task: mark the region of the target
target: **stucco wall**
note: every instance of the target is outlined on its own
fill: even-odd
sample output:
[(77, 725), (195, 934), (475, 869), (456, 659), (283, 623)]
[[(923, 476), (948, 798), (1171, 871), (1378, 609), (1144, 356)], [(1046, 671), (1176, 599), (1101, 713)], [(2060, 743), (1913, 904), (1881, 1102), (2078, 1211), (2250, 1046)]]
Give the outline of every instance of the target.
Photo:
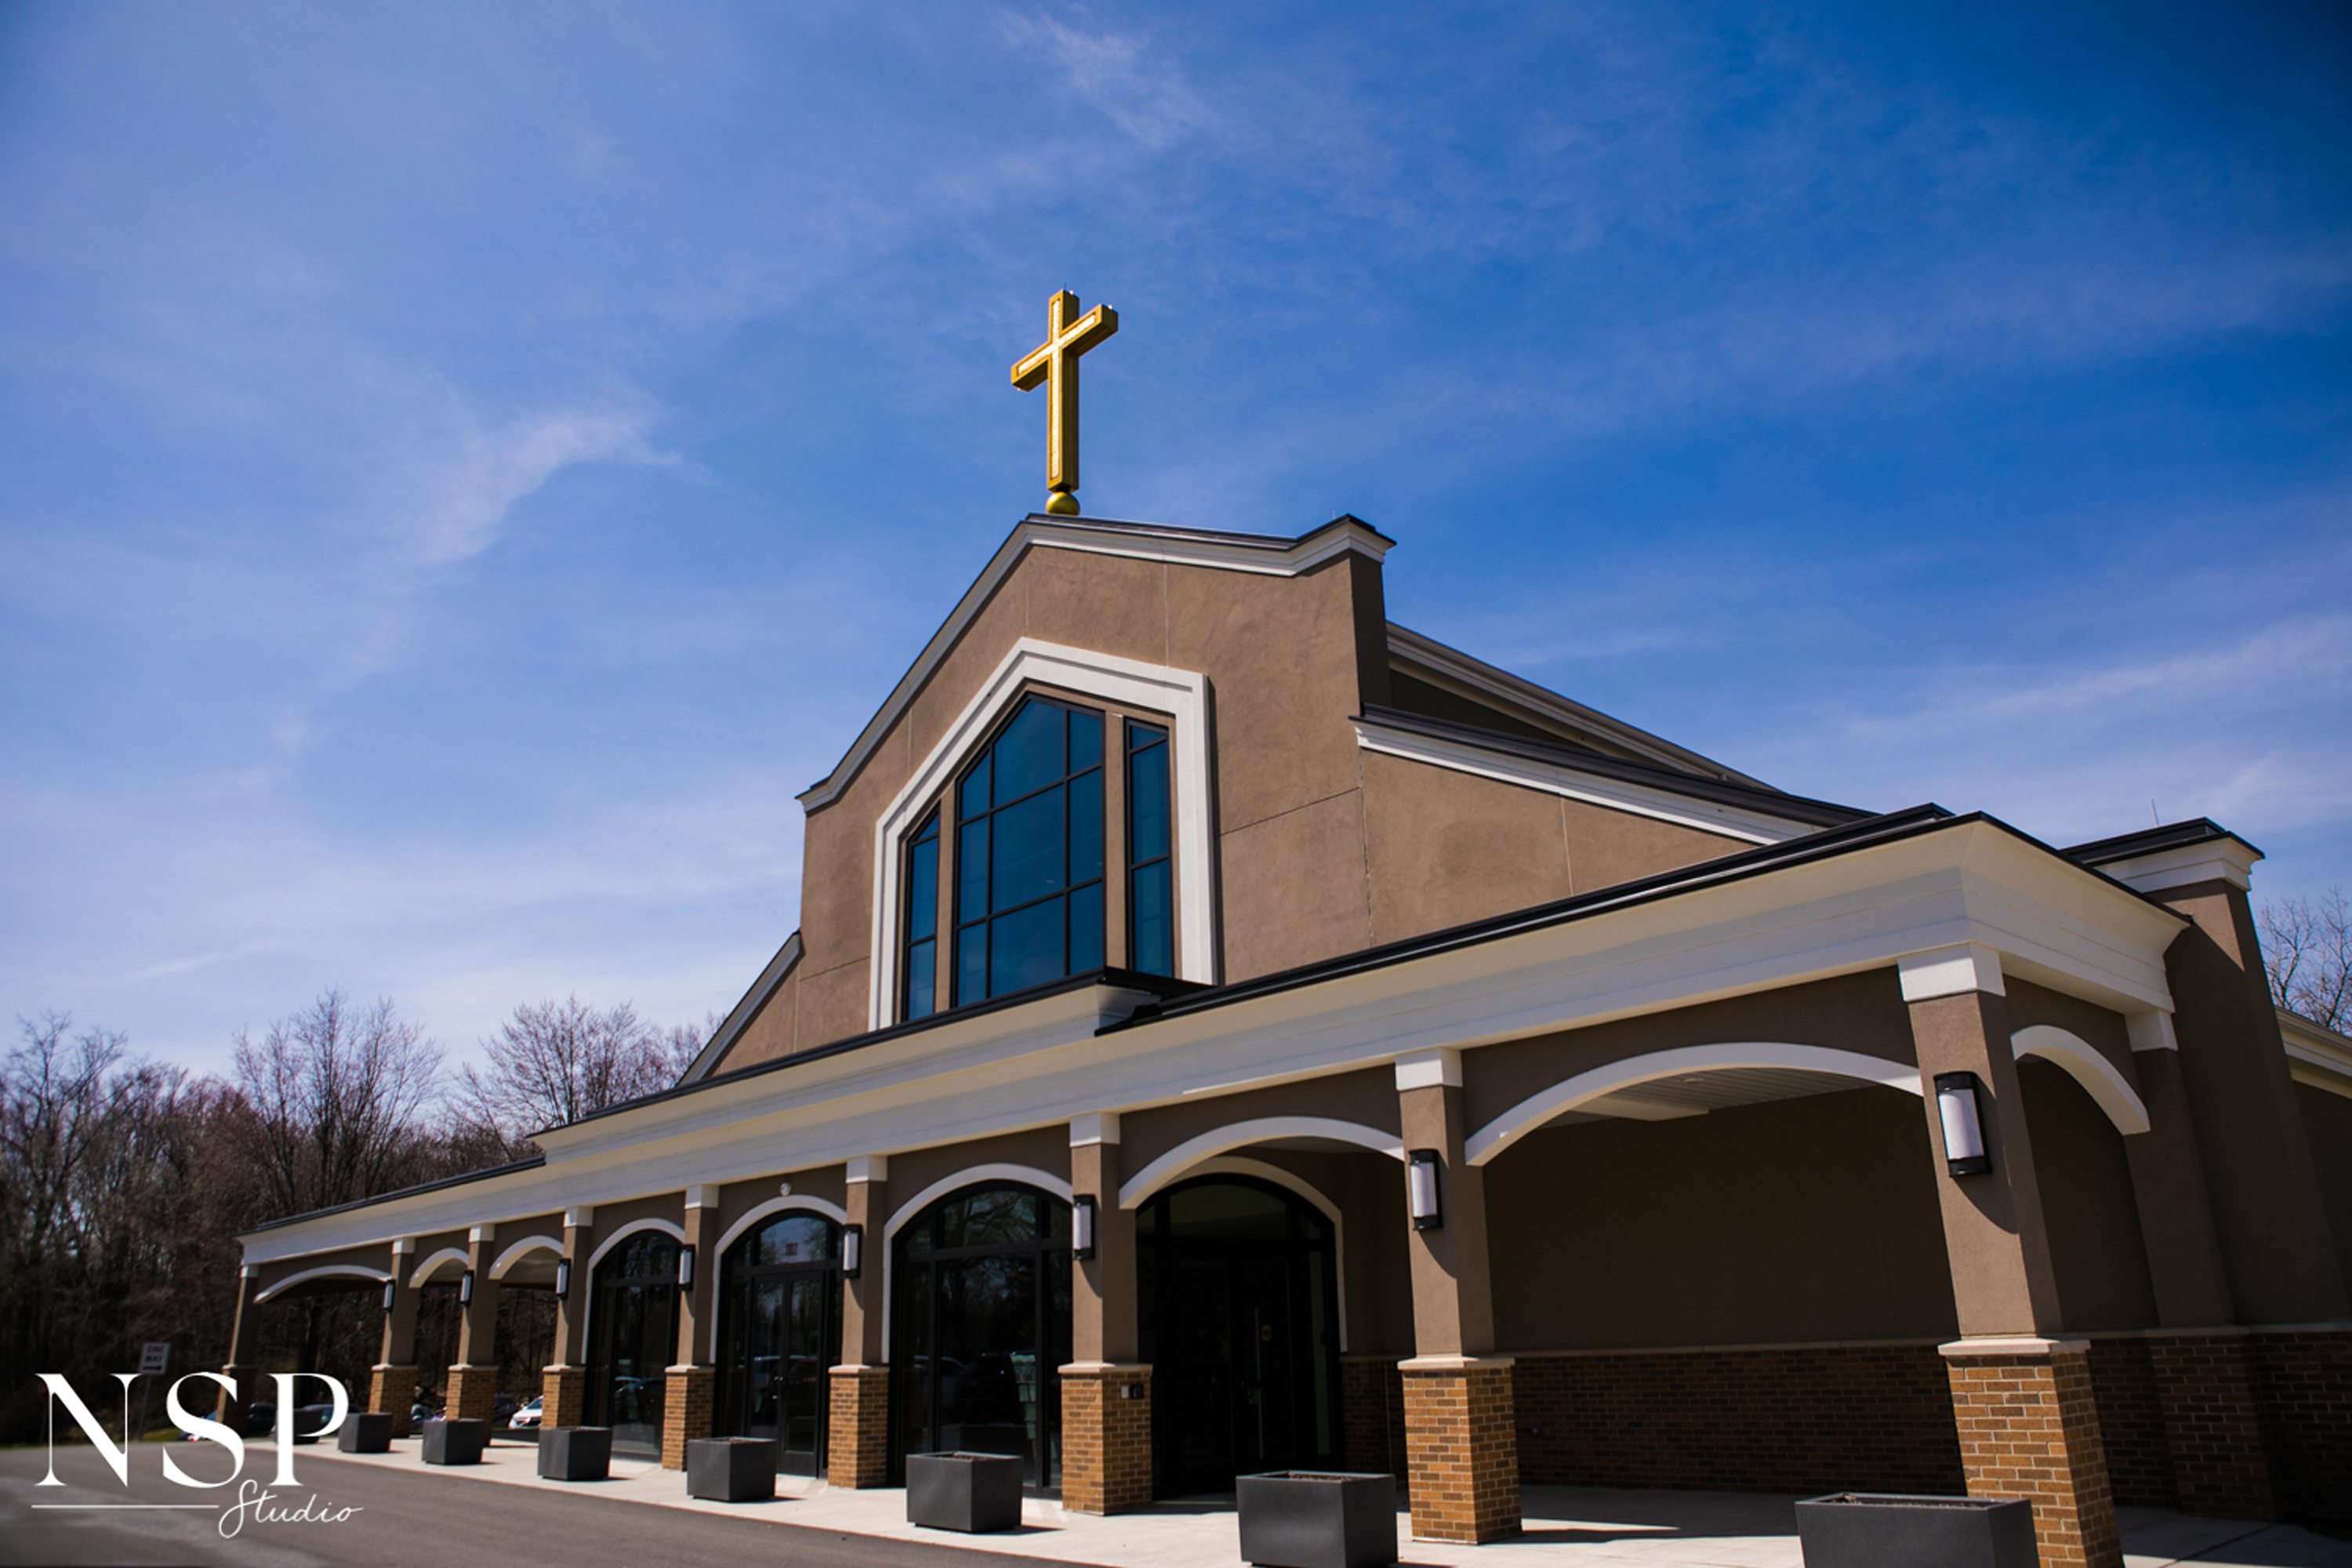
[(2352, 1100), (2306, 1084), (2297, 1083), (2294, 1090), (2347, 1290), (2352, 1292)]

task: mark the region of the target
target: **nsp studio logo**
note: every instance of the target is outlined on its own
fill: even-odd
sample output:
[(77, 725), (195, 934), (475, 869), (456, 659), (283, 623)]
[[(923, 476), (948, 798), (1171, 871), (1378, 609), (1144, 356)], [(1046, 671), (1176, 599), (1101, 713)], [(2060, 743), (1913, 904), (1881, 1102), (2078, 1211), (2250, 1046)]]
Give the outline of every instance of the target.
[[(314, 1494), (306, 1494), (299, 1505), (279, 1500), (299, 1487), (293, 1465), (299, 1414), (294, 1399), (295, 1385), (305, 1377), (325, 1385), (331, 1396), (330, 1417), (310, 1438), (337, 1430), (351, 1411), (348, 1393), (337, 1378), (319, 1373), (272, 1373), (278, 1395), (274, 1426), (277, 1449), (276, 1473), (267, 1487), (243, 1475), (247, 1456), (245, 1436), (229, 1424), (189, 1410), (183, 1394), (189, 1383), (208, 1382), (227, 1394), (231, 1410), (238, 1407), (236, 1384), (222, 1373), (198, 1372), (183, 1375), (168, 1385), (165, 1415), (188, 1440), (219, 1445), (231, 1456), (230, 1474), (216, 1481), (190, 1475), (177, 1461), (171, 1444), (160, 1445), (162, 1474), (178, 1487), (209, 1491), (236, 1483), (238, 1489), (236, 1502), (163, 1504), (131, 1501), (83, 1503), (36, 1502), (28, 1506), (37, 1510), (89, 1511), (163, 1508), (217, 1511), (220, 1535), (235, 1538), (248, 1520), (263, 1523), (339, 1523), (362, 1510), (359, 1507), (321, 1504)], [(142, 1373), (113, 1373), (121, 1385), (123, 1445), (118, 1446), (97, 1416), (61, 1374), (38, 1373), (48, 1394), (48, 1468), (38, 1487), (65, 1487), (56, 1473), (57, 1414), (61, 1405), (125, 1489), (131, 1485), (131, 1393)]]

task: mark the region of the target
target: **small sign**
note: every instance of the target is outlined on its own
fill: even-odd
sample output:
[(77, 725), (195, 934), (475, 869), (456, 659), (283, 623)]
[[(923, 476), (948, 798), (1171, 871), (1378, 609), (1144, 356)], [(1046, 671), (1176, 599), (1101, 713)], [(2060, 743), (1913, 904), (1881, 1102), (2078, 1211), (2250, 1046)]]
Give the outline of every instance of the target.
[(148, 1342), (142, 1343), (138, 1371), (142, 1374), (163, 1374), (166, 1370), (171, 1348), (169, 1342)]

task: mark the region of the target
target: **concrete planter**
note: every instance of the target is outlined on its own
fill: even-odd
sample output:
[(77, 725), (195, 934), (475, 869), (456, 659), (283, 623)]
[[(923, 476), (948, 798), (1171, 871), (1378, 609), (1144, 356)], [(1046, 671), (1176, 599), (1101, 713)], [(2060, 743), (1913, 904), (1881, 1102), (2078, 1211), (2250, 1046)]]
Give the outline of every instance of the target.
[(907, 1520), (915, 1525), (974, 1533), (1014, 1529), (1020, 1525), (1024, 1461), (1018, 1457), (956, 1451), (907, 1457)]
[(338, 1433), (337, 1447), (341, 1452), (362, 1454), (388, 1453), (393, 1433), (394, 1416), (389, 1413), (354, 1412), (347, 1415)]
[(1264, 1568), (1376, 1568), (1397, 1562), (1398, 1542), (1393, 1479), (1388, 1475), (1294, 1471), (1238, 1478), (1236, 1482), (1241, 1553), (1244, 1560)]
[(487, 1423), (478, 1419), (438, 1419), (426, 1422), (423, 1436), (423, 1462), (435, 1465), (467, 1465), (479, 1463), (487, 1442)]
[(537, 1472), (541, 1478), (572, 1481), (608, 1479), (612, 1434), (609, 1427), (579, 1426), (541, 1429), (538, 1438)]
[(697, 1499), (734, 1502), (773, 1500), (779, 1450), (774, 1440), (743, 1437), (720, 1437), (688, 1441), (687, 1468), (688, 1494)]
[(1795, 1508), (1805, 1568), (1872, 1568), (1898, 1562), (1909, 1568), (2034, 1568), (2038, 1562), (2031, 1504), (2023, 1500), (1885, 1494), (1845, 1493), (1799, 1501)]

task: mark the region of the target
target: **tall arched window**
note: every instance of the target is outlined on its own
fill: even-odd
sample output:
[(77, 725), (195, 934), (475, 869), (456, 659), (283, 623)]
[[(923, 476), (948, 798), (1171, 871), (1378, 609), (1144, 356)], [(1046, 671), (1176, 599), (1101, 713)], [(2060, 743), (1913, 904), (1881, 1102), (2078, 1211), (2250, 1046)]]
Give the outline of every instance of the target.
[(961, 1005), (1102, 967), (1105, 945), (1103, 724), (1100, 713), (1031, 696), (962, 775), (956, 787), (954, 1003)]

